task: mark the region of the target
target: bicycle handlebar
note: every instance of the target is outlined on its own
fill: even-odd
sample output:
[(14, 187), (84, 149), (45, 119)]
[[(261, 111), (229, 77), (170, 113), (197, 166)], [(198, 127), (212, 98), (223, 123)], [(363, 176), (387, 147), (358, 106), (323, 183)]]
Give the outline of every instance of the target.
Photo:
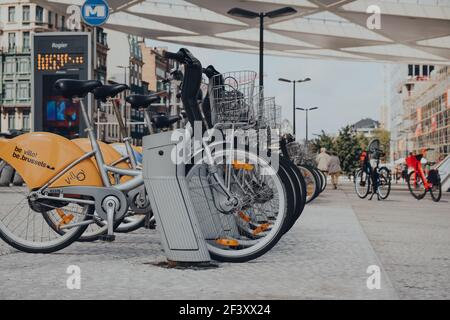
[(184, 63), (185, 61), (185, 55), (184, 55), (181, 51), (181, 50), (176, 53), (171, 52), (167, 51), (164, 53), (164, 57), (168, 59), (172, 59), (177, 61), (181, 63)]

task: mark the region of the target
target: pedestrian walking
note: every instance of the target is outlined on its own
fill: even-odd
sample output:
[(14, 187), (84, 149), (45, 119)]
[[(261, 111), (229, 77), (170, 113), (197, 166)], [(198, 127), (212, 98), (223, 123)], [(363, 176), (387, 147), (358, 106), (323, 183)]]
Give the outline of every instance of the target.
[(329, 160), (328, 165), (328, 172), (331, 176), (332, 182), (334, 189), (337, 189), (338, 185), (339, 176), (340, 176), (342, 170), (340, 160), (336, 152), (332, 152), (332, 154)]
[(319, 154), (318, 154), (316, 158), (317, 168), (323, 172), (326, 176), (328, 172), (328, 166), (330, 159), (330, 155), (328, 155), (326, 148), (324, 148), (322, 147)]

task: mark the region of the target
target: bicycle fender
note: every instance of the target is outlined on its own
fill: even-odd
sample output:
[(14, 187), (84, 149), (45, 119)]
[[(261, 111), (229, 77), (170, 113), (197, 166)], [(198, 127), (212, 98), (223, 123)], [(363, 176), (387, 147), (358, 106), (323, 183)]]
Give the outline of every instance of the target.
[[(83, 156), (84, 152), (75, 144), (69, 140), (61, 136), (55, 134), (44, 132), (35, 132), (22, 135), (1, 144), (0, 153), (0, 158), (4, 160), (16, 170), (25, 182), (29, 189), (35, 189), (43, 186), (65, 169), (69, 165)], [(79, 163), (52, 183), (50, 187), (75, 186), (103, 186), (102, 180), (92, 160), (86, 159)]]

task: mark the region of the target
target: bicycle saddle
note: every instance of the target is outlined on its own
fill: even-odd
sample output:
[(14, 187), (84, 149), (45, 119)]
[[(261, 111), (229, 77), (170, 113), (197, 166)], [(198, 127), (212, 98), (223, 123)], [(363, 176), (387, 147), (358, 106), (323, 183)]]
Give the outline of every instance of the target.
[(126, 101), (130, 104), (133, 109), (136, 109), (145, 108), (155, 103), (160, 102), (160, 97), (155, 95), (149, 95), (151, 96), (145, 95), (131, 95), (126, 98)]
[(156, 128), (157, 127), (159, 129), (167, 128), (168, 127), (180, 120), (183, 119), (179, 116), (168, 116), (163, 114), (160, 114), (152, 116), (152, 121)]
[(54, 87), (60, 95), (61, 94), (64, 98), (70, 99), (78, 97), (78, 98), (82, 98), (95, 89), (103, 85), (99, 80), (82, 80), (64, 79), (60, 79), (55, 82)]
[(95, 99), (105, 102), (107, 98), (111, 98), (130, 88), (125, 84), (116, 84), (114, 85), (104, 85), (95, 89), (93, 93), (94, 93)]

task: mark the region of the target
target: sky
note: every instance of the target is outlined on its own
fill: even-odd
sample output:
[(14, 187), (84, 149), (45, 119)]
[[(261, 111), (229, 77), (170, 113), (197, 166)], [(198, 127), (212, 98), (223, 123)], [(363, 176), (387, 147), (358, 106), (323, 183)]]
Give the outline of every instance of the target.
[[(380, 108), (384, 102), (384, 65), (380, 63), (294, 58), (271, 56), (266, 55), (264, 60), (265, 88), (265, 97), (275, 96), (278, 105), (282, 105), (282, 117), (292, 122), (293, 114), (293, 89), (291, 84), (278, 81), (279, 78), (295, 79), (299, 80), (309, 77), (313, 80), (305, 83), (297, 84), (296, 96), (296, 106), (304, 108), (316, 107), (320, 109), (310, 112), (309, 123), (309, 135), (318, 134), (323, 130), (327, 133), (334, 134), (345, 125), (355, 123), (360, 120), (368, 117), (379, 121), (380, 115)], [(222, 72), (242, 70), (251, 70), (258, 71), (259, 61), (258, 55), (239, 53), (186, 46), (201, 62), (203, 66), (214, 65), (218, 71)], [(297, 111), (296, 120), (297, 139), (305, 139), (305, 112)], [(182, 46), (161, 41), (147, 40), (147, 46), (164, 47), (171, 51), (176, 51)]]

